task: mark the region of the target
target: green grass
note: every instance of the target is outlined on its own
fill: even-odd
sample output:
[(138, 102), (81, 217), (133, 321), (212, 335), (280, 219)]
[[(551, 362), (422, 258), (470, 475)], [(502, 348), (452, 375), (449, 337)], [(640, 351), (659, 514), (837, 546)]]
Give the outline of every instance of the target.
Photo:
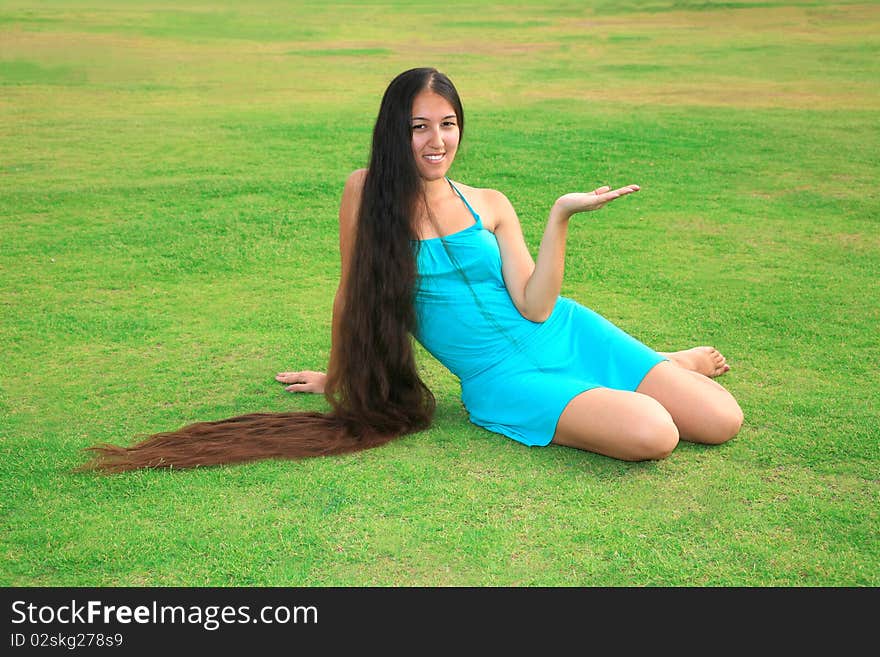
[[(351, 3), (63, 2), (11, 1), (0, 6), (0, 514), (1, 586), (415, 586), (876, 586), (880, 584), (878, 403), (880, 238), (876, 184), (880, 168), (880, 7), (876, 3), (778, 2)], [(280, 369), (325, 367), (329, 346), (330, 311), (338, 274), (336, 211), (345, 176), (364, 163), (381, 92), (396, 72), (417, 65), (437, 65), (458, 83), (468, 118), (454, 179), (504, 190), (518, 210), (528, 242), (536, 252), (549, 206), (560, 193), (635, 182), (644, 189), (571, 227), (564, 290), (661, 351), (711, 343), (725, 352), (734, 369), (721, 379), (743, 405), (746, 426), (734, 441), (714, 449), (684, 443), (663, 462), (630, 464), (564, 448), (529, 449), (468, 424), (455, 378), (420, 350), (420, 364), (440, 404), (432, 429), (367, 453), (302, 461), (274, 461), (177, 473), (154, 471), (103, 477), (70, 472), (86, 458), (80, 449), (98, 442), (130, 443), (142, 434), (247, 412), (326, 409), (321, 396), (289, 396), (272, 378)]]

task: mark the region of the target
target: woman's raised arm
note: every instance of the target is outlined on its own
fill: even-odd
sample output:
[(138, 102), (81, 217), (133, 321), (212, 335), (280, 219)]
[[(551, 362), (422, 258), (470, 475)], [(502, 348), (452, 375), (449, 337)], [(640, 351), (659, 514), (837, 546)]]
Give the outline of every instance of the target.
[(551, 209), (536, 260), (533, 260), (525, 243), (520, 223), (512, 206), (503, 194), (498, 193), (493, 203), (496, 219), (495, 232), (502, 258), (502, 270), (506, 287), (519, 312), (527, 319), (537, 322), (545, 321), (550, 315), (561, 290), (564, 268), (565, 247), (569, 219), (575, 214), (599, 209), (612, 200), (639, 190), (639, 185), (629, 185), (613, 190), (606, 186), (587, 193), (571, 193), (559, 197)]

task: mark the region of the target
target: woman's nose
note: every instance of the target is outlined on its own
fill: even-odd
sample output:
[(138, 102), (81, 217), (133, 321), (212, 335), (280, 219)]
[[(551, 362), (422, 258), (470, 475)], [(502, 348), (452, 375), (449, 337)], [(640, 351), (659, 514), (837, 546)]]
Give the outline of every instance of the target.
[(443, 147), (444, 143), (441, 132), (438, 127), (437, 129), (432, 130), (430, 137), (429, 145), (433, 147)]

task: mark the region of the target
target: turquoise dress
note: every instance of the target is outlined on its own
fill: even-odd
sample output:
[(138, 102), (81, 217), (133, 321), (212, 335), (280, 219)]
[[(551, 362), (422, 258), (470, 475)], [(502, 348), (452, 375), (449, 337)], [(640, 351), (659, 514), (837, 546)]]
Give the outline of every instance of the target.
[(560, 295), (548, 320), (532, 323), (518, 312), (503, 281), (499, 248), (494, 234), (483, 226), (480, 218), (457, 188), (449, 182), (474, 217), (474, 225), (446, 236), (416, 242), (418, 275), (415, 299), (417, 326), (414, 334), (419, 343), (460, 380), (463, 404), (475, 424), (528, 445), (545, 445), (552, 441), (560, 415), (574, 396), (596, 387), (634, 391), (650, 369), (666, 359), (591, 310)]

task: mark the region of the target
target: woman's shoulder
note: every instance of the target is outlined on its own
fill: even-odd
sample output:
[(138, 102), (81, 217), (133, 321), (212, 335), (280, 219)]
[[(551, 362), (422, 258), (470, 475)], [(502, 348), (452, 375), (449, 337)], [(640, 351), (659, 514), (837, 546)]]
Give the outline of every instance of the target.
[(452, 181), (455, 186), (469, 201), (473, 201), (486, 206), (493, 207), (509, 204), (508, 200), (504, 193), (496, 189), (491, 188), (477, 187), (456, 181)]
[(362, 194), (366, 173), (366, 169), (358, 169), (351, 173), (346, 180), (340, 204), (339, 213), (340, 227), (343, 232), (353, 232), (356, 226), (358, 211)]
[(493, 231), (500, 221), (512, 212), (512, 205), (504, 193), (496, 189), (485, 187), (477, 187), (453, 181), (453, 183), (481, 217), (486, 228)]
[(363, 168), (354, 171), (348, 176), (345, 182), (342, 197), (342, 205), (345, 206), (355, 207), (359, 205), (364, 186), (364, 182), (366, 177), (367, 169)]
[(359, 189), (363, 187), (367, 172), (367, 168), (359, 168), (350, 173), (346, 180), (345, 186), (347, 190), (354, 188)]
[(483, 226), (491, 232), (495, 232), (499, 225), (505, 223), (507, 217), (515, 214), (510, 202), (504, 193), (496, 189), (473, 186), (453, 181), (455, 186), (467, 200), (481, 218)]

